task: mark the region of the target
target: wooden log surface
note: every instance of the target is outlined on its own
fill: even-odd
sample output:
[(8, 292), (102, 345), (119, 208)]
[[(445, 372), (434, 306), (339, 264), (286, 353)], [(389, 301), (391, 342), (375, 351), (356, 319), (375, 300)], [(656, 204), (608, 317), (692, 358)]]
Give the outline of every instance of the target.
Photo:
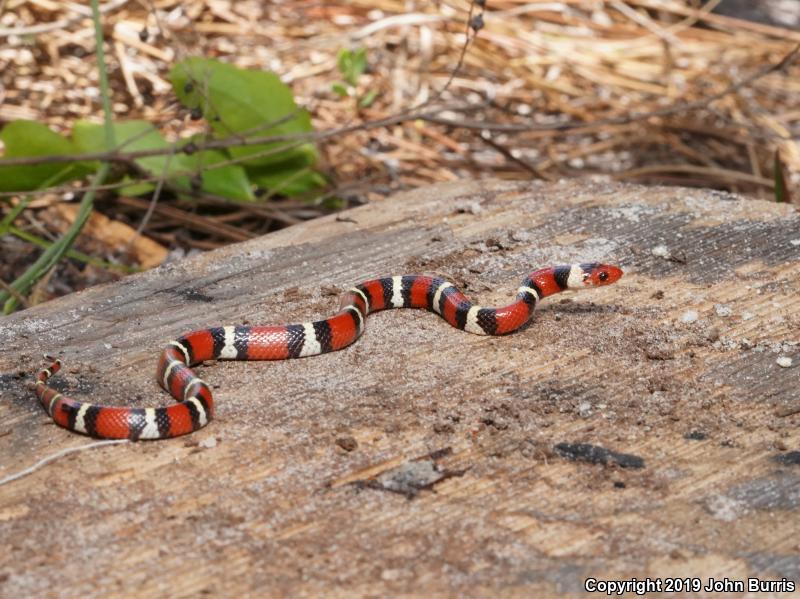
[(431, 313), (389, 310), (369, 317), (364, 336), (347, 350), (306, 359), (277, 362), (220, 362), (199, 368), (216, 395), (217, 417), (206, 429), (176, 440), (107, 446), (69, 454), (0, 487), (0, 597), (391, 596), (550, 596), (582, 593), (585, 578), (620, 579), (670, 576), (800, 580), (800, 218), (793, 208), (710, 191), (578, 183), (550, 184), (484, 181), (438, 185), (304, 224), (34, 307), (0, 320), (0, 480), (60, 450), (91, 442), (52, 424), (27, 388), (44, 352), (56, 353), (66, 362), (59, 388), (80, 399), (137, 406), (166, 405), (170, 400), (153, 381), (157, 357), (167, 341), (189, 330), (223, 324), (298, 322), (333, 314), (337, 294), (361, 280), (379, 275), (433, 273), (448, 277), (484, 306), (503, 304), (530, 270), (547, 264), (600, 260), (622, 264), (627, 274), (618, 284), (603, 289), (558, 295), (542, 303), (531, 327), (509, 337), (485, 338), (455, 330)]

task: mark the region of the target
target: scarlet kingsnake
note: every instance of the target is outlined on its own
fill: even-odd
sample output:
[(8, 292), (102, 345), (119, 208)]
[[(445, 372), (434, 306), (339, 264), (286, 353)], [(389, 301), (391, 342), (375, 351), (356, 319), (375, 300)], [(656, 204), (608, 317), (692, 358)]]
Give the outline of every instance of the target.
[(454, 327), (479, 335), (502, 335), (513, 332), (529, 321), (539, 300), (564, 290), (606, 285), (616, 282), (624, 274), (618, 267), (604, 264), (589, 263), (550, 267), (534, 271), (524, 279), (513, 303), (501, 308), (488, 308), (474, 305), (452, 284), (443, 279), (420, 275), (397, 276), (369, 280), (354, 287), (343, 295), (340, 311), (330, 318), (313, 322), (275, 326), (226, 326), (193, 331), (169, 343), (159, 359), (157, 380), (178, 402), (166, 408), (143, 408), (99, 406), (70, 399), (47, 385), (48, 379), (60, 369), (61, 363), (58, 359), (37, 374), (35, 391), (44, 408), (57, 424), (70, 430), (99, 438), (164, 439), (190, 433), (206, 425), (213, 416), (213, 399), (208, 385), (197, 377), (190, 367), (204, 361), (218, 359), (245, 360), (275, 360), (311, 356), (342, 349), (354, 342), (364, 330), (365, 318), (370, 313), (391, 308), (409, 308), (426, 309), (438, 314)]

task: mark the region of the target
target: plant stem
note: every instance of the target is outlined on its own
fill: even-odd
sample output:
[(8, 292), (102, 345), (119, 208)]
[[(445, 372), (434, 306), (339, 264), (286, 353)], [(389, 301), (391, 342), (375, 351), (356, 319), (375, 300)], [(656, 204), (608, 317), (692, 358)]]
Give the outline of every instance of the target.
[[(115, 264), (87, 254), (71, 249), (66, 251), (65, 256), (82, 262), (108, 270), (114, 270), (128, 274), (140, 272), (140, 268), (135, 267), (122, 264)], [(15, 226), (11, 226), (7, 229), (9, 233), (21, 239), (30, 243), (46, 249), (52, 246), (52, 243)]]
[[(36, 283), (51, 270), (71, 247), (91, 214), (97, 186), (102, 185), (110, 171), (110, 162), (103, 162), (92, 180), (92, 187), (82, 198), (76, 218), (65, 234), (47, 249), (42, 254), (17, 280), (10, 284), (10, 290), (0, 292), (0, 302), (3, 306), (3, 313), (8, 314), (19, 305), (18, 295), (26, 295)], [(113, 126), (113, 117), (103, 42), (103, 33), (98, 0), (91, 0), (92, 13), (95, 32), (96, 52), (99, 73), (100, 89), (104, 116), (106, 144), (109, 151), (113, 150), (116, 144)]]
[(105, 62), (104, 40), (98, 0), (91, 0), (93, 22), (95, 31), (96, 53), (99, 76), (100, 92), (104, 116), (105, 132), (106, 143), (109, 151), (113, 150), (116, 145), (116, 141), (113, 126), (113, 116), (107, 70)]

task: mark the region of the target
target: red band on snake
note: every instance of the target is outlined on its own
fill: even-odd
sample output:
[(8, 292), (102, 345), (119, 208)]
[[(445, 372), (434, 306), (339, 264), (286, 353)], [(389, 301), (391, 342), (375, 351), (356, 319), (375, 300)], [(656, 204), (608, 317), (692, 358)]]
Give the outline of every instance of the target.
[(420, 275), (385, 277), (364, 282), (344, 293), (339, 312), (327, 319), (312, 322), (274, 326), (226, 326), (193, 331), (171, 341), (161, 355), (157, 371), (157, 381), (178, 402), (168, 407), (154, 408), (115, 407), (96, 405), (68, 398), (47, 385), (48, 379), (60, 369), (61, 363), (58, 359), (37, 374), (35, 391), (44, 408), (57, 424), (72, 431), (100, 438), (117, 439), (163, 439), (180, 436), (202, 428), (212, 419), (214, 410), (212, 395), (208, 385), (197, 377), (191, 367), (206, 360), (224, 359), (239, 360), (277, 360), (311, 356), (342, 349), (353, 343), (363, 332), (367, 315), (384, 309), (397, 308), (425, 309), (437, 313), (455, 328), (479, 335), (502, 335), (514, 332), (529, 321), (537, 304), (541, 299), (564, 290), (608, 285), (617, 281), (624, 274), (617, 266), (589, 263), (550, 267), (535, 271), (523, 280), (514, 302), (504, 307), (490, 308), (475, 305), (452, 284), (443, 279)]

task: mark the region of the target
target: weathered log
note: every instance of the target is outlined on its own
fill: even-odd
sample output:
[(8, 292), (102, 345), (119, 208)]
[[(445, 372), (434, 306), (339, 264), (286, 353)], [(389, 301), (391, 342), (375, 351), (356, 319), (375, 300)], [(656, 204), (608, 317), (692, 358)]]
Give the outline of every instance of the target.
[(371, 315), (364, 336), (347, 350), (306, 359), (267, 363), (221, 362), (199, 368), (215, 392), (217, 416), (206, 429), (177, 440), (111, 446), (73, 453), (0, 487), (0, 596), (315, 596), (454, 595), (525, 597), (581, 592), (585, 579), (668, 577), (800, 579), (800, 395), (800, 218), (793, 208), (709, 191), (577, 183), (548, 184), (487, 181), (449, 184), (419, 190), (36, 306), (0, 321), (0, 480), (55, 452), (90, 442), (51, 423), (26, 386), (47, 351), (65, 360), (61, 390), (95, 402), (154, 407), (172, 401), (153, 381), (157, 357), (166, 342), (186, 331), (213, 325), (304, 321), (334, 313), (337, 293), (368, 277), (425, 272), (447, 276), (483, 305), (504, 303), (531, 269), (548, 264), (598, 260), (622, 264), (627, 276), (609, 288), (554, 297), (542, 304), (532, 326), (510, 337), (486, 338), (457, 331), (432, 314), (410, 310)]

